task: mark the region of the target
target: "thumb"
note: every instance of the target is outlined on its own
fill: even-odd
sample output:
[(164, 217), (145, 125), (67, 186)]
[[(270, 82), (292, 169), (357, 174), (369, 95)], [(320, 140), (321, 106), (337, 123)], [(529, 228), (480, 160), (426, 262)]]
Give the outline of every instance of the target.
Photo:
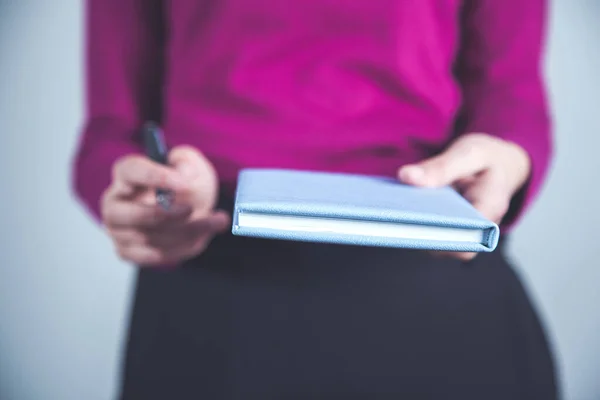
[(180, 172), (185, 178), (189, 180), (203, 176), (207, 174), (212, 175), (213, 171), (210, 163), (202, 153), (194, 147), (185, 145), (187, 146), (178, 146), (173, 148), (169, 153), (168, 160), (170, 165)]
[(185, 195), (180, 195), (178, 200), (185, 204), (191, 204), (201, 215), (214, 207), (217, 201), (218, 193), (218, 179), (217, 174), (210, 161), (198, 150), (191, 146), (179, 146), (173, 148), (169, 153), (169, 162), (175, 170), (179, 171), (182, 176), (190, 186), (190, 191)]
[(486, 143), (475, 138), (466, 136), (457, 140), (447, 149), (442, 153), (418, 163), (403, 166), (398, 172), (399, 179), (403, 182), (412, 185), (428, 187), (437, 187), (450, 185), (460, 179), (470, 177), (484, 170), (488, 167), (490, 157), (486, 157)]
[(189, 224), (190, 232), (200, 236), (210, 236), (222, 233), (228, 229), (231, 225), (231, 218), (227, 212), (223, 210), (217, 210), (201, 217), (195, 219)]
[(227, 212), (223, 210), (216, 210), (212, 216), (212, 228), (213, 232), (218, 233), (222, 233), (226, 230), (231, 226), (231, 218)]

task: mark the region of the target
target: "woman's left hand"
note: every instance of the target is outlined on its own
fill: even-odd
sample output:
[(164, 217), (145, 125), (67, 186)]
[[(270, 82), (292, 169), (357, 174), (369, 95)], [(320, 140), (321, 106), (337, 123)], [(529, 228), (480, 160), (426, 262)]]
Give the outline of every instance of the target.
[[(426, 187), (436, 187), (452, 185), (486, 217), (494, 222), (499, 223), (507, 212), (513, 196), (525, 183), (529, 176), (531, 167), (529, 157), (525, 150), (518, 145), (487, 134), (477, 133), (471, 133), (460, 136), (443, 153), (416, 164), (406, 165), (399, 169), (398, 176), (402, 182), (412, 185)], [(466, 261), (475, 258), (476, 253), (443, 253)]]

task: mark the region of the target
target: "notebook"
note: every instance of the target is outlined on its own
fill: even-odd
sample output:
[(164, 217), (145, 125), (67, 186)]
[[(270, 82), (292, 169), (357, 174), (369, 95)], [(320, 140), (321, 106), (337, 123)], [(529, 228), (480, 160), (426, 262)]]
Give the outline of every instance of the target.
[(395, 179), (383, 177), (276, 169), (245, 169), (240, 172), (236, 191), (232, 231), (234, 235), (280, 240), (320, 242), (362, 246), (375, 246), (444, 251), (491, 252), (496, 248), (499, 236), (499, 227), (485, 218), (466, 200), (452, 188), (417, 188), (402, 184)]

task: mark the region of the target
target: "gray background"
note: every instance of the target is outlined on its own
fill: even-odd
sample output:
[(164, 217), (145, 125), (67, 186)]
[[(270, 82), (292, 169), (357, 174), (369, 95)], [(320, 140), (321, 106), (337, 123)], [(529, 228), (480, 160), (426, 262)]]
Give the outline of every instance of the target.
[[(118, 261), (105, 234), (87, 218), (69, 192), (69, 165), (82, 117), (82, 37), (81, 0), (0, 0), (0, 251), (0, 400), (90, 400), (111, 398), (115, 388), (119, 350), (124, 331), (130, 297), (132, 268)], [(547, 326), (556, 351), (565, 398), (579, 400), (600, 398), (600, 320), (598, 283), (600, 279), (598, 234), (600, 194), (597, 175), (600, 169), (600, 0), (558, 0), (554, 1), (547, 69), (555, 112), (557, 142), (557, 156), (550, 179), (540, 200), (515, 233), (512, 253)]]

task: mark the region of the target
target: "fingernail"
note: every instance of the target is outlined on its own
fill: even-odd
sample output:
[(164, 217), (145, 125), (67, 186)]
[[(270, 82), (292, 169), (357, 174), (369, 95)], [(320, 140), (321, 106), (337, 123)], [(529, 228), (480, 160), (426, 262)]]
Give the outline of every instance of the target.
[(422, 182), (425, 175), (425, 171), (421, 167), (417, 166), (409, 166), (401, 169), (401, 179), (411, 183), (418, 183)]

